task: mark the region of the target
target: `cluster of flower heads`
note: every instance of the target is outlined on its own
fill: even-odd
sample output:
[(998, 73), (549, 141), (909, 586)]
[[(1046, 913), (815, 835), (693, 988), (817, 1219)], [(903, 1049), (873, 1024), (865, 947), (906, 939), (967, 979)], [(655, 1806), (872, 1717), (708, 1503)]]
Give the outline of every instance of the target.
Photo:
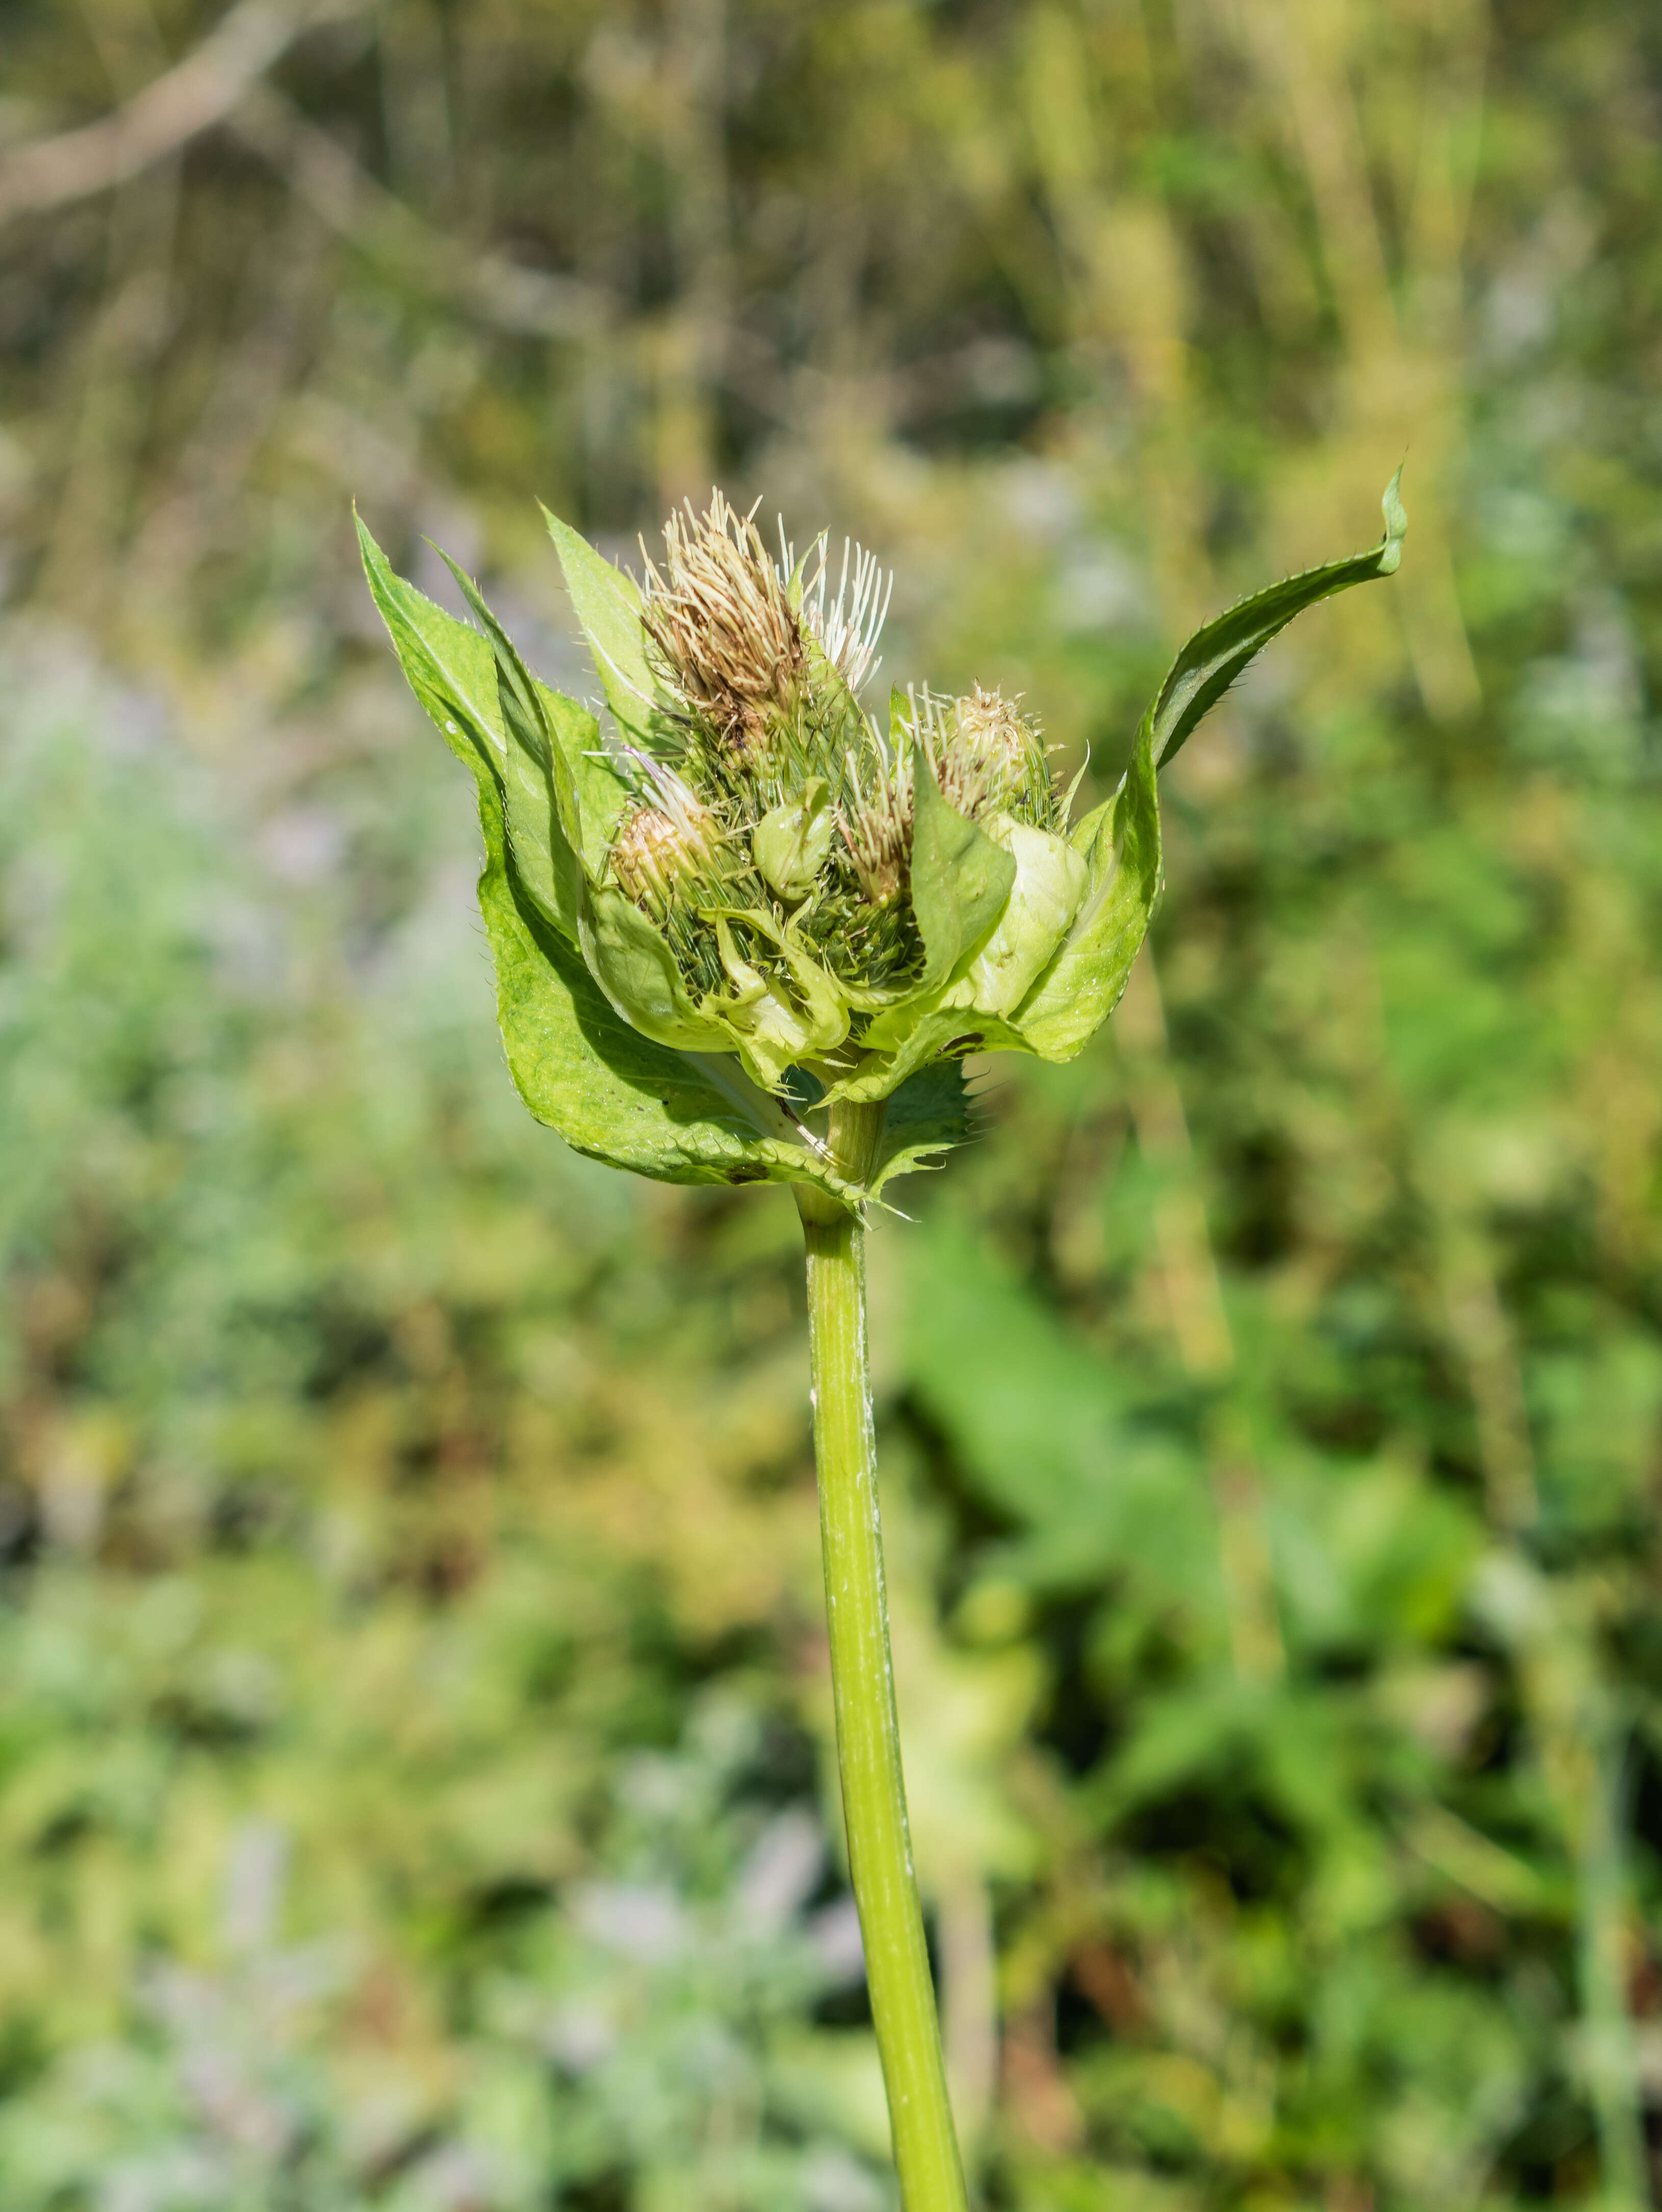
[[(1395, 477), (1384, 495), (1385, 537), (1373, 548), (1267, 586), (1204, 624), (1182, 647), (1142, 719), (1117, 787), (1072, 825), (1035, 724), (995, 693), (893, 692), (882, 723), (861, 702), (886, 608), (886, 582), (875, 561), (849, 547), (834, 584), (822, 538), (799, 563), (721, 498), (673, 518), (641, 586), (555, 515), (544, 514), (616, 728), (609, 742), (585, 707), (538, 684), (470, 577), (453, 570), (475, 623), (459, 623), (396, 574), (361, 522), (366, 572), (413, 691), (476, 779), (488, 857), (480, 899), (496, 960), (500, 1017), (511, 1065), (529, 1104), (582, 1151), (670, 1179), (809, 1181), (849, 1204), (962, 1135), (961, 1091), (941, 1066), (980, 1049), (1071, 1060), (1113, 1010), (1142, 942), (1162, 881), (1156, 775), (1265, 644), (1303, 608), (1398, 568), (1406, 523)], [(883, 1158), (838, 1166), (808, 1116), (894, 1100)]]
[(637, 795), (618, 823), (609, 856), (611, 878), (670, 939), (689, 992), (701, 1000), (748, 989), (759, 971), (790, 978), (789, 948), (812, 955), (864, 1013), (881, 1006), (919, 969), (925, 952), (909, 896), (918, 774), (930, 774), (947, 804), (1001, 844), (1016, 823), (1055, 833), (1065, 813), (1038, 726), (994, 691), (945, 698), (925, 690), (894, 694), (886, 732), (860, 702), (888, 606), (889, 581), (872, 556), (846, 545), (834, 590), (823, 538), (800, 563), (783, 541), (775, 557), (749, 514), (739, 515), (718, 491), (702, 516), (688, 507), (666, 524), (662, 562), (647, 556), (640, 620), (652, 679), (653, 748), (628, 753)]
[[(962, 1135), (961, 1091), (940, 1067), (978, 1049), (1071, 1060), (1113, 1010), (1142, 942), (1162, 881), (1156, 775), (1272, 636), (1306, 606), (1398, 568), (1406, 523), (1395, 477), (1384, 494), (1385, 537), (1374, 548), (1267, 586), (1204, 624), (1182, 647), (1140, 721), (1119, 785), (1074, 824), (1036, 726), (996, 693), (892, 692), (881, 724), (861, 702), (886, 608), (886, 581), (874, 560), (847, 548), (834, 588), (822, 538), (799, 563), (721, 498), (672, 519), (642, 588), (561, 520), (543, 511), (616, 728), (609, 743), (585, 707), (537, 683), (470, 578), (452, 569), (475, 623), (460, 623), (397, 576), (361, 521), (367, 575), (413, 691), (476, 781), (488, 856), (480, 900), (496, 960), (500, 1019), (513, 1073), (532, 1109), (583, 1151), (669, 1179), (808, 1181), (850, 1204)], [(839, 1166), (826, 1148), (836, 1109), (895, 1100), (882, 1157)]]

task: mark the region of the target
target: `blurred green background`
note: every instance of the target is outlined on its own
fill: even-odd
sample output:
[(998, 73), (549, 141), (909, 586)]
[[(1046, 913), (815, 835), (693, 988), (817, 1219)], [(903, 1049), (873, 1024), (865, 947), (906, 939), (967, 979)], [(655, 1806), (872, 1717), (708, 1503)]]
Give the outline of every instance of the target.
[(1242, 588), (1374, 539), (1380, 489), (1404, 454), (1412, 531), (1397, 581), (1308, 616), (1236, 692), (1168, 779), (1170, 890), (1114, 1030), (1065, 1071), (987, 1063), (984, 1133), (872, 1240), (886, 1504), (916, 1833), (960, 2108), (987, 2204), (1013, 2212), (1398, 2211), (1652, 2203), (1662, 2172), (1662, 14), (1641, 0), (4, 0), (0, 23), (0, 2206), (21, 2212), (883, 2212), (893, 2194), (834, 1815), (794, 1217), (787, 1197), (640, 1186), (574, 1158), (519, 1109), (495, 1043), (465, 782), (404, 695), (353, 564), (349, 501), (432, 590), (431, 536), (476, 570), (544, 677), (591, 692), (532, 495), (619, 551), (709, 483), (870, 544), (897, 574), (884, 676), (1016, 690), (1101, 789), (1176, 639)]

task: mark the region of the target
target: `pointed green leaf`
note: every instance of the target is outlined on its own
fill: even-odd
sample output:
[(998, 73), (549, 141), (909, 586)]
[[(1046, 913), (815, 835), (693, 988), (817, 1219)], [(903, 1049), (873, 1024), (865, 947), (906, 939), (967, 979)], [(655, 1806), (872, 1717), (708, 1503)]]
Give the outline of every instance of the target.
[(1386, 530), (1380, 544), (1369, 551), (1305, 571), (1245, 599), (1195, 633), (1180, 651), (1146, 716), (1156, 769), (1172, 759), (1205, 714), (1267, 643), (1302, 610), (1355, 585), (1394, 573), (1399, 564), (1407, 519), (1399, 495), (1400, 466), (1381, 500)]
[(452, 749), (474, 771), (499, 776), (506, 747), (498, 721), (494, 660), (486, 642), (465, 624), (458, 622), (396, 574), (361, 517), (355, 517), (367, 582), (408, 682)]
[(538, 681), (536, 689), (555, 744), (565, 757), (577, 795), (583, 861), (590, 875), (597, 878), (602, 872), (622, 814), (634, 795), (632, 784), (605, 750), (594, 715), (579, 703), (555, 692)]
[[(500, 725), (511, 742), (503, 778), (511, 844), (518, 853), (528, 837), (538, 852), (546, 845), (549, 875), (555, 888), (554, 917), (569, 934), (576, 926), (581, 872), (582, 830), (574, 779), (564, 748), (555, 743), (542, 692), (472, 579), (440, 549), (440, 554), (476, 617), (494, 659)], [(552, 819), (543, 823), (544, 808), (552, 805)], [(516, 807), (516, 793), (530, 804)]]
[[(496, 654), (490, 640), (439, 607), (393, 571), (361, 518), (357, 525), (369, 586), (412, 690), (452, 748), (478, 778), (490, 779), (504, 810), (515, 870), (546, 916), (569, 936), (576, 935), (579, 864), (558, 816), (546, 727), (542, 737), (510, 744), (505, 730)], [(580, 716), (591, 732), (594, 720), (573, 702), (567, 702), (563, 724), (575, 734), (573, 718)]]
[(476, 583), (448, 555), (437, 548), (475, 616), (494, 657), (501, 726), (507, 735), (551, 781), (561, 828), (573, 852), (581, 848), (581, 830), (574, 782), (565, 751), (555, 743), (540, 685), (532, 678), (513, 642), (485, 601)]
[(914, 826), (911, 859), (911, 901), (924, 943), (926, 965), (919, 986), (919, 994), (944, 987), (967, 965), (991, 934), (1009, 899), (1016, 875), (1016, 860), (951, 805), (942, 794), (921, 745), (913, 756)]
[(592, 653), (612, 714), (632, 743), (648, 747), (660, 731), (660, 718), (656, 707), (657, 688), (646, 660), (641, 621), (641, 594), (634, 580), (606, 561), (587, 540), (543, 507), (542, 511), (560, 559), (567, 592)]

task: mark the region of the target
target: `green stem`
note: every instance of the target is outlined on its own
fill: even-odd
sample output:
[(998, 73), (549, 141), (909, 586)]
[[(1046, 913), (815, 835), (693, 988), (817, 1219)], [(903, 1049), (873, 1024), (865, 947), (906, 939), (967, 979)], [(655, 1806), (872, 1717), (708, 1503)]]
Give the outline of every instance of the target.
[[(866, 1345), (864, 1227), (854, 1216), (813, 1189), (797, 1187), (807, 1250), (815, 1438), (839, 1763), (852, 1882), (862, 1932), (869, 1995), (886, 2087), (904, 2212), (965, 2212), (965, 2187), (948, 2095), (935, 2000), (912, 1859), (890, 1660)], [(843, 1173), (863, 1182), (881, 1133), (884, 1109), (881, 1106), (834, 1109), (830, 1139)]]

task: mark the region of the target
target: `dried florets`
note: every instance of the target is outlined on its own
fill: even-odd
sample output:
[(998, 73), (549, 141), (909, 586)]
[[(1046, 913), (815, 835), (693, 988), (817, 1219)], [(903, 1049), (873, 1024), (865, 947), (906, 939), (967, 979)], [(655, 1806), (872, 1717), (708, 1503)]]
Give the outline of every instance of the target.
[(717, 491), (705, 516), (696, 515), (689, 504), (665, 523), (664, 568), (646, 556), (647, 586), (642, 620), (668, 690), (689, 721), (704, 726), (742, 762), (756, 758), (767, 750), (771, 722), (790, 714), (804, 676), (806, 655), (802, 624), (784, 580), (754, 526), (755, 508), (741, 517)]
[(913, 827), (913, 807), (909, 755), (904, 752), (896, 759), (872, 732), (864, 763), (852, 753), (847, 763), (848, 796), (840, 822), (852, 866), (862, 896), (872, 908), (889, 909), (900, 897), (907, 883)]

